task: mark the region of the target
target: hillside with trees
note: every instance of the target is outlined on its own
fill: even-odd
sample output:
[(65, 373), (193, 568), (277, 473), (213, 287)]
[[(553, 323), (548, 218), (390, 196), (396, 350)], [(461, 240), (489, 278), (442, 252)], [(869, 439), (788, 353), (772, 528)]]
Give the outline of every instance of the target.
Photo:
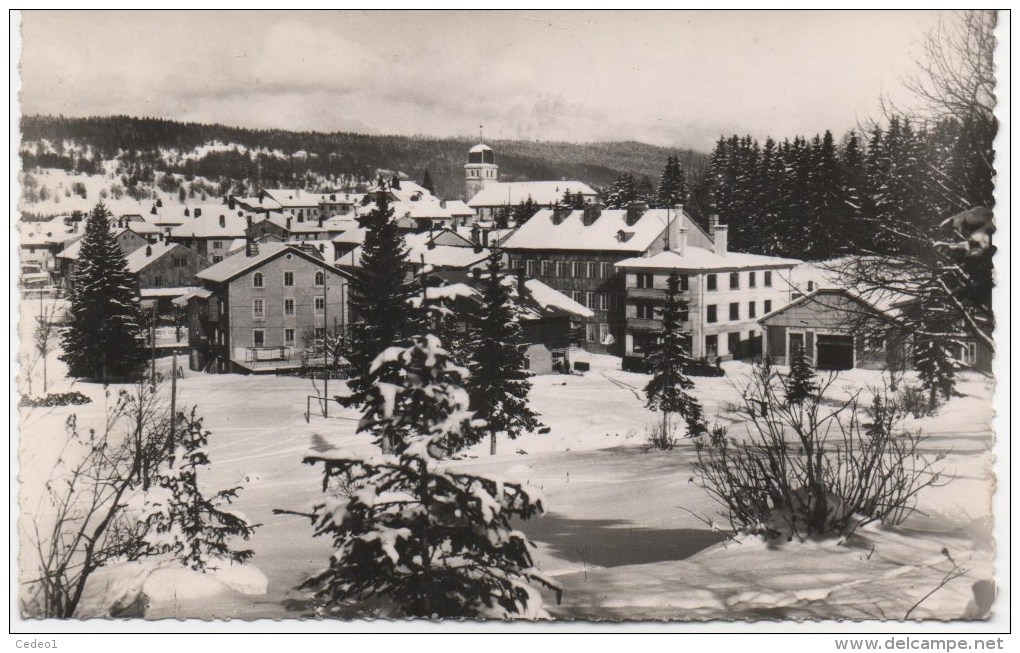
[[(157, 182), (157, 177), (169, 177), (165, 184), (175, 184), (167, 173), (180, 176), (188, 182), (197, 176), (217, 183), (221, 192), (238, 192), (259, 182), (266, 187), (348, 186), (374, 182), (378, 169), (404, 172), (421, 183), (426, 169), (439, 197), (450, 198), (464, 197), (463, 167), (468, 149), (475, 144), (475, 139), (410, 136), (264, 130), (123, 116), (74, 118), (35, 115), (21, 119), (23, 169), (55, 168), (87, 174), (100, 174), (109, 168), (103, 162), (116, 161), (117, 174), (144, 184)], [(502, 180), (577, 179), (598, 187), (607, 186), (623, 173), (656, 178), (666, 156), (678, 155), (689, 179), (700, 180), (709, 161), (704, 153), (660, 147), (637, 142), (577, 143), (499, 140), (488, 142), (496, 150)]]

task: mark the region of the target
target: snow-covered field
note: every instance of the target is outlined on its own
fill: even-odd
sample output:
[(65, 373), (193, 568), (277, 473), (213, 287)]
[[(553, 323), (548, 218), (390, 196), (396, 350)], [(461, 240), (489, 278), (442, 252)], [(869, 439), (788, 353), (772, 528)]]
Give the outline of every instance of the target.
[[(967, 572), (921, 601), (911, 618), (957, 619), (975, 615), (973, 584), (993, 578), (991, 528), (992, 379), (965, 373), (957, 396), (936, 417), (909, 424), (931, 436), (925, 449), (950, 451), (944, 465), (956, 479), (946, 487), (928, 489), (920, 498), (925, 515), (915, 515), (898, 529), (867, 527), (848, 543), (824, 542), (792, 543), (771, 547), (750, 538), (728, 539), (705, 522), (718, 523), (717, 507), (705, 492), (690, 482), (695, 453), (688, 440), (672, 451), (645, 451), (645, 430), (656, 418), (645, 409), (641, 391), (647, 377), (620, 371), (617, 358), (592, 356), (592, 370), (582, 376), (551, 375), (534, 378), (533, 403), (551, 432), (499, 443), (499, 455), (488, 456), (488, 442), (479, 445), (460, 466), (541, 486), (549, 501), (547, 515), (520, 526), (538, 545), (537, 563), (564, 586), (563, 604), (549, 606), (553, 617), (567, 619), (707, 619), (848, 618), (898, 619), (937, 587), (952, 567), (943, 549)], [(308, 380), (269, 376), (210, 375), (188, 371), (179, 383), (180, 402), (196, 405), (212, 435), (208, 452), (213, 463), (204, 481), (211, 489), (244, 484), (237, 508), (260, 526), (249, 544), (255, 550), (251, 571), (229, 569), (201, 584), (176, 570), (118, 570), (99, 575), (91, 587), (83, 614), (101, 615), (124, 585), (141, 584), (151, 601), (146, 617), (243, 618), (293, 618), (311, 615), (307, 596), (294, 588), (310, 572), (324, 566), (331, 551), (328, 541), (312, 538), (309, 523), (298, 517), (272, 514), (274, 508), (302, 509), (320, 496), (318, 470), (301, 464), (304, 454), (336, 447), (367, 453), (373, 448), (367, 436), (355, 434), (356, 413), (333, 408), (330, 419), (305, 418), (306, 396), (314, 393)], [(78, 382), (72, 387), (94, 398), (92, 405), (21, 410), (20, 456), (21, 512), (36, 510), (44, 481), (53, 466), (67, 416), (77, 412), (79, 425), (99, 425), (103, 412), (103, 388)], [(697, 393), (711, 417), (739, 398), (739, 385), (750, 366), (737, 362), (724, 364), (726, 378), (697, 378)], [(881, 383), (878, 373), (857, 370), (842, 376), (838, 386), (850, 389)], [(51, 392), (71, 388), (54, 353), (50, 361)], [(31, 308), (27, 305), (20, 332), (25, 335)], [(736, 435), (743, 426), (727, 422)]]

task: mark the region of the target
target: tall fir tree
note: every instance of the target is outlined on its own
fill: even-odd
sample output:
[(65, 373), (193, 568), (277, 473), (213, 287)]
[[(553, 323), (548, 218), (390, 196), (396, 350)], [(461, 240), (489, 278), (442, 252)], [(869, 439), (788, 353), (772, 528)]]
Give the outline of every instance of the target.
[(695, 362), (691, 355), (691, 334), (682, 328), (688, 309), (688, 303), (681, 298), (679, 275), (673, 271), (668, 280), (668, 289), (662, 311), (662, 330), (659, 339), (649, 347), (647, 361), (652, 378), (644, 388), (648, 408), (662, 413), (663, 425), (663, 436), (669, 435), (671, 414), (679, 414), (686, 423), (688, 436), (698, 436), (707, 432), (702, 405), (692, 393), (695, 384), (689, 377), (689, 371)]
[(427, 190), (430, 194), (435, 195), (435, 187), (429, 171), (427, 167), (424, 170), (422, 181), (422, 187)]
[(110, 230), (109, 212), (101, 201), (91, 212), (86, 222), (80, 253), (80, 266), (74, 277), (73, 289), (70, 294), (69, 323), (62, 336), (63, 353), (59, 358), (67, 363), (70, 376), (103, 381), (127, 379), (138, 371), (145, 356), (140, 305), (134, 289), (135, 282), (127, 271), (125, 257)]
[[(354, 272), (349, 300), (353, 320), (350, 351), (351, 375), (348, 381), (349, 395), (336, 397), (339, 403), (348, 407), (365, 405), (369, 393), (379, 379), (379, 371), (373, 368), (373, 363), (378, 355), (388, 347), (404, 343), (421, 325), (419, 312), (410, 304), (418, 289), (414, 281), (404, 238), (393, 219), (393, 209), (389, 206), (388, 189), (381, 176), (374, 192), (374, 207), (362, 220), (361, 224), (366, 230), (359, 269)], [(373, 431), (387, 449), (396, 446), (399, 434)]]
[(479, 313), (473, 317), (468, 343), (470, 376), (467, 383), (471, 399), (471, 405), (477, 417), (486, 420), (490, 438), (490, 454), (495, 455), (497, 447), (497, 436), (501, 433), (512, 439), (542, 426), (529, 404), (528, 397), (531, 387), (530, 374), (526, 369), (526, 355), (519, 318), (520, 308), (519, 301), (526, 288), (517, 288), (517, 298), (514, 294), (514, 286), (503, 266), (503, 250), (493, 247), (487, 261), (488, 276), (486, 280)]
[(672, 208), (680, 204), (686, 204), (688, 192), (686, 185), (686, 176), (680, 165), (678, 156), (670, 155), (663, 170), (658, 187), (654, 204), (658, 208)]

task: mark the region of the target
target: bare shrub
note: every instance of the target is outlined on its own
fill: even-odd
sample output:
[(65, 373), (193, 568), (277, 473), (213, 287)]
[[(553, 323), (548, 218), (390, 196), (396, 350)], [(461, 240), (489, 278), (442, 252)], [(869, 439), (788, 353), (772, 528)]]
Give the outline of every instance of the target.
[(782, 378), (769, 367), (757, 366), (744, 390), (742, 407), (735, 413), (748, 424), (749, 438), (741, 441), (729, 436), (724, 429), (716, 428), (707, 441), (698, 440), (695, 482), (721, 503), (732, 529), (772, 538), (799, 539), (832, 535), (850, 536), (856, 528), (874, 521), (898, 525), (915, 510), (917, 495), (923, 488), (943, 483), (937, 464), (945, 455), (922, 453), (923, 436), (897, 428), (903, 409), (884, 393), (876, 394), (869, 411), (860, 406), (858, 392), (842, 400), (824, 400), (837, 377), (833, 374), (819, 384), (818, 391), (794, 403), (787, 400)]
[(676, 428), (672, 425), (660, 423), (653, 423), (646, 431), (647, 435), (646, 439), (645, 452), (649, 451), (653, 449), (662, 450), (671, 450), (675, 448), (680, 441), (676, 434)]

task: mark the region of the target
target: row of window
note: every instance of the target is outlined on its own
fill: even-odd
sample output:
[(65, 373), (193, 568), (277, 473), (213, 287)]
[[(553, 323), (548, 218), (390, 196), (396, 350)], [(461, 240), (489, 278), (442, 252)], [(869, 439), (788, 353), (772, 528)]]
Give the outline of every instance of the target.
[[(718, 319), (717, 305), (706, 305), (706, 323), (716, 323)], [(729, 304), (729, 321), (737, 321), (741, 319), (739, 302), (733, 302)], [(757, 318), (757, 301), (750, 301), (747, 305), (747, 310), (746, 319)], [(767, 314), (772, 311), (772, 300), (763, 300), (763, 314)]]
[[(729, 290), (736, 290), (741, 288), (741, 272), (731, 272), (729, 275)], [(708, 291), (714, 291), (718, 289), (718, 274), (708, 274), (706, 277), (706, 287)], [(751, 271), (747, 273), (746, 288), (756, 288), (758, 284), (758, 278), (757, 271)], [(763, 287), (772, 287), (772, 271), (763, 271)]]
[(610, 344), (610, 325), (607, 323), (595, 323), (589, 322), (585, 324), (585, 337), (587, 342), (592, 343), (597, 343)]
[[(654, 287), (654, 274), (650, 273), (636, 273), (636, 287), (640, 289), (649, 289)], [(689, 280), (688, 275), (679, 275), (679, 291), (687, 291), (689, 288)]]
[(538, 276), (560, 278), (610, 278), (613, 273), (612, 263), (607, 262), (587, 261), (543, 260), (523, 259), (525, 260), (511, 259), (509, 267), (514, 270), (524, 266), (526, 275), (532, 277)]
[[(252, 287), (259, 288), (265, 287), (265, 278), (262, 272), (257, 272), (252, 275)], [(283, 287), (293, 287), (295, 283), (294, 271), (283, 271)], [(319, 270), (314, 274), (314, 286), (321, 287), (325, 285), (325, 275), (323, 271)]]
[[(255, 297), (252, 301), (252, 315), (253, 319), (265, 319), (265, 312), (266, 304), (264, 299)], [(296, 304), (294, 299), (284, 299), (283, 304), (283, 310), (284, 316), (294, 316)], [(314, 297), (314, 315), (323, 315), (325, 310), (325, 297)]]
[[(636, 317), (642, 319), (659, 319), (661, 311), (655, 304), (648, 302), (635, 302), (636, 313)], [(687, 308), (682, 308), (679, 313), (679, 318), (681, 322), (686, 322), (689, 318), (689, 312)]]
[(593, 310), (607, 311), (611, 310), (611, 295), (604, 293), (599, 293), (579, 291), (570, 291), (571, 299)]

